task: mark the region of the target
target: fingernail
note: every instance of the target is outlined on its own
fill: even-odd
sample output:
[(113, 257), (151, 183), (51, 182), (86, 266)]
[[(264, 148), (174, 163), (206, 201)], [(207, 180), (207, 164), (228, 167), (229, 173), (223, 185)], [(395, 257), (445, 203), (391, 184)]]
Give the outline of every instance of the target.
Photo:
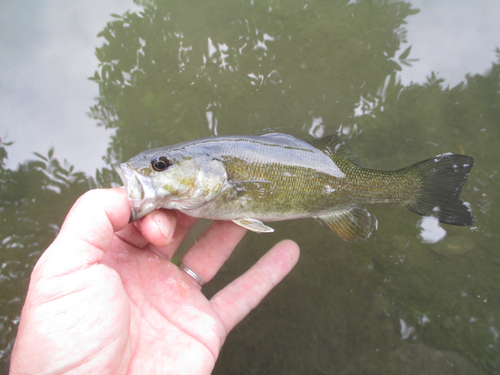
[(167, 244), (171, 242), (172, 240), (172, 232), (173, 226), (171, 222), (167, 216), (159, 212), (156, 212), (152, 215), (154, 215), (154, 219), (158, 226), (159, 230), (166, 239), (167, 240)]

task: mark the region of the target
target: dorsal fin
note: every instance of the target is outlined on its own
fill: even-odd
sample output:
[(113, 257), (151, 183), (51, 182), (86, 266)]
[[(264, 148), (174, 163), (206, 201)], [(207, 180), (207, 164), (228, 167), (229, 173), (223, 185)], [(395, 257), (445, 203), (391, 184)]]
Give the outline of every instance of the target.
[(341, 137), (335, 134), (332, 134), (327, 136), (307, 142), (310, 143), (309, 144), (330, 156), (333, 154), (339, 155), (350, 161), (357, 166), (364, 167), (360, 161), (354, 154)]

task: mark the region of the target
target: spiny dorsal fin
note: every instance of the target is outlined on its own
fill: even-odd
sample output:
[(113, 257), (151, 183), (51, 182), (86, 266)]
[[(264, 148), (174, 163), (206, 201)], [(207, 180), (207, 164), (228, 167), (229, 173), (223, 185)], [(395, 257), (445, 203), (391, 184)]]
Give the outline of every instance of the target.
[(364, 167), (360, 161), (354, 154), (351, 149), (347, 145), (342, 138), (335, 134), (332, 134), (327, 136), (307, 142), (310, 143), (309, 144), (330, 156), (333, 154), (339, 155), (347, 159), (357, 166)]
[(353, 207), (345, 210), (336, 211), (328, 215), (317, 218), (322, 224), (326, 226), (334, 232), (341, 238), (345, 240), (355, 242), (357, 243), (365, 241), (371, 234), (373, 229), (371, 215), (365, 208)]

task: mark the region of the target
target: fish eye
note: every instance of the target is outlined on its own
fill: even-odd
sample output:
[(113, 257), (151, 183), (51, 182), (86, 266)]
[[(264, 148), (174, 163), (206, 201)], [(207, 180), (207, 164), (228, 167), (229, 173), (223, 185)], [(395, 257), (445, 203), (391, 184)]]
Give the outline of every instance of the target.
[(167, 158), (168, 157), (162, 156), (160, 157), (155, 158), (151, 161), (151, 165), (154, 170), (160, 172), (165, 170), (172, 165), (172, 161)]

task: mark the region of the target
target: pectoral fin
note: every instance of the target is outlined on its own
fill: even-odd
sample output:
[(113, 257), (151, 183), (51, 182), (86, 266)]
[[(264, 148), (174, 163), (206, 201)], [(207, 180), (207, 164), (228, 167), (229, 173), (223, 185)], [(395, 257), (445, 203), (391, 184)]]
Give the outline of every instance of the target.
[(317, 218), (321, 223), (329, 228), (344, 240), (355, 242), (357, 243), (362, 242), (368, 238), (372, 231), (372, 219), (370, 214), (365, 208), (354, 207), (349, 209), (334, 212), (328, 215)]
[(274, 232), (274, 229), (266, 225), (260, 221), (255, 219), (246, 218), (244, 219), (237, 219), (233, 220), (233, 222), (251, 231), (252, 231), (260, 233), (267, 233)]

